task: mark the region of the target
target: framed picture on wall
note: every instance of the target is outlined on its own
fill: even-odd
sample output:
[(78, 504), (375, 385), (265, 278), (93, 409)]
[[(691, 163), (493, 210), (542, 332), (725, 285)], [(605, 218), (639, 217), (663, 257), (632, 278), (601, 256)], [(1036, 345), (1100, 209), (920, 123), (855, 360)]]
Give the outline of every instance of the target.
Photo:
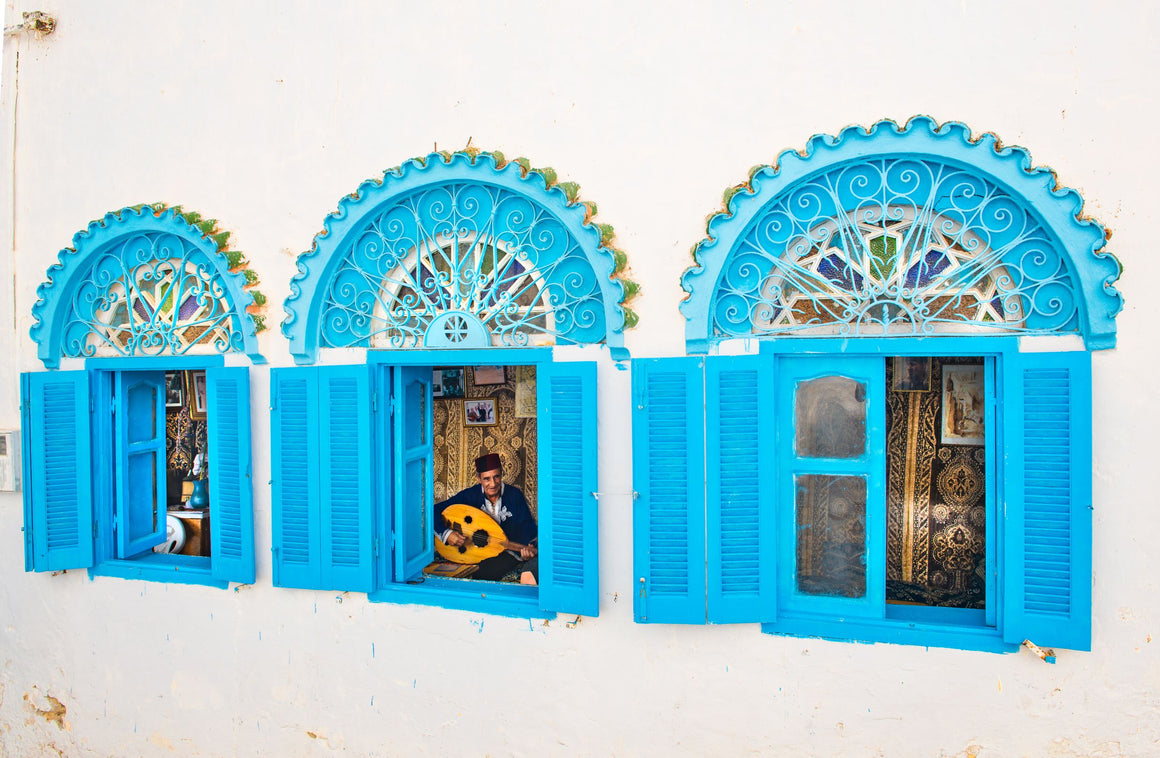
[(187, 389), (189, 400), (190, 417), (194, 420), (207, 420), (207, 387), (205, 370), (185, 372), (188, 379)]
[(892, 389), (896, 391), (909, 392), (926, 392), (930, 390), (932, 361), (930, 357), (896, 356), (893, 360), (893, 372)]
[(174, 371), (165, 373), (165, 395), (166, 399), (165, 408), (180, 408), (186, 405), (186, 399), (187, 395), (185, 385), (184, 375), (182, 372)]
[(433, 369), (433, 396), (437, 398), (455, 399), (464, 397), (463, 369)]
[(496, 415), (495, 400), (491, 398), (471, 399), (464, 401), (464, 424), (468, 427), (491, 426), (497, 424)]
[(985, 441), (984, 377), (982, 365), (943, 365), (941, 442), (945, 444), (966, 445), (983, 445)]
[(505, 367), (501, 366), (476, 366), (473, 371), (474, 377), (475, 386), (504, 384), (506, 380), (505, 373)]

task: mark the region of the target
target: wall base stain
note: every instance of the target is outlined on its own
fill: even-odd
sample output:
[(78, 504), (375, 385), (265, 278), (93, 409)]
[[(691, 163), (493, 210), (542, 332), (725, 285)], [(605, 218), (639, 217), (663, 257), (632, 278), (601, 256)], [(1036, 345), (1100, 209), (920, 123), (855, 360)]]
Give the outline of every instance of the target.
[(63, 721), (68, 709), (58, 699), (50, 695), (42, 695), (43, 707), (34, 702), (32, 694), (26, 692), (23, 697), (29, 708), (34, 714), (38, 715), (51, 723), (55, 723), (59, 729), (64, 730), (68, 729), (67, 724)]

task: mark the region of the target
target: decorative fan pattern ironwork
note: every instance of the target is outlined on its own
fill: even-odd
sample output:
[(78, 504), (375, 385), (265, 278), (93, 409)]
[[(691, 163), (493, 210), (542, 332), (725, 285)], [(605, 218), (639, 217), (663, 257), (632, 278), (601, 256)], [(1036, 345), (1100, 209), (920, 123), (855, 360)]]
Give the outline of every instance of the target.
[(334, 347), (473, 347), (493, 345), (518, 346), (601, 340), (605, 331), (604, 302), (594, 271), (573, 235), (555, 217), (526, 198), (503, 188), (471, 183), (454, 183), (419, 191), (377, 213), (365, 223), (327, 288), (321, 320), (323, 345)]
[(223, 277), (204, 252), (176, 235), (163, 233), (139, 233), (117, 241), (97, 255), (87, 277), (76, 287), (64, 324), (63, 354), (70, 357), (88, 357), (100, 354), (138, 356), (186, 354), (200, 345), (221, 353), (244, 350), (242, 337)]
[(1005, 332), (1075, 330), (1079, 304), (1068, 268), (1043, 227), (1006, 192), (972, 172), (932, 160), (885, 158), (842, 166), (800, 184), (765, 209), (737, 247), (720, 280), (713, 309), (714, 328), (719, 335), (737, 336), (786, 333), (851, 334), (926, 334), (980, 327)]

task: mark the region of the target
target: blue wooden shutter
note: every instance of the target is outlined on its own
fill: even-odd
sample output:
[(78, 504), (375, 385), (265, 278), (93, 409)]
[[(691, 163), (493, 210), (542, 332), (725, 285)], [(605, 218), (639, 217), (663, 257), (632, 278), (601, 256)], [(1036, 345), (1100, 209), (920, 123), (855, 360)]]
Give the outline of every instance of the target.
[(115, 381), (116, 479), (116, 555), (120, 558), (128, 558), (147, 551), (166, 540), (166, 448), (165, 377), (163, 371), (131, 372), (117, 372)]
[(373, 491), (370, 385), (370, 370), (366, 365), (319, 367), (318, 413), (320, 437), (320, 480), (322, 587), (328, 589), (367, 591), (373, 590), (374, 571), (373, 560)]
[(634, 566), (634, 618), (639, 622), (670, 623), (702, 623), (706, 621), (704, 405), (703, 360), (698, 357), (632, 361), (632, 385), (633, 485), (638, 494), (633, 517)]
[(423, 568), (431, 562), (434, 554), (433, 523), (433, 477), (432, 369), (428, 367), (399, 367), (394, 369), (393, 397), (394, 417), (394, 449), (398, 458), (395, 462), (394, 502), (395, 580), (402, 582), (420, 575)]
[(598, 506), (596, 495), (598, 480), (596, 364), (591, 362), (540, 364), (537, 373), (537, 394), (540, 473), (538, 508), (538, 529), (540, 544), (540, 605), (542, 609), (564, 613), (595, 616), (599, 613)]
[(1089, 650), (1091, 643), (1092, 458), (1091, 443), (1091, 360), (1088, 352), (1012, 354), (1005, 358), (1003, 401), (1004, 495), (1003, 638), (1016, 644), (1028, 638), (1037, 645)]
[(212, 574), (217, 579), (248, 584), (255, 581), (254, 528), (253, 519), (249, 384), (248, 368), (243, 367), (211, 368), (207, 370), (208, 446), (209, 480), (211, 515)]
[(317, 588), (321, 583), (321, 560), (318, 549), (319, 536), (319, 447), (317, 398), (318, 392), (317, 367), (275, 369), (271, 370), (271, 455), (273, 584), (282, 587)]
[(745, 356), (706, 358), (706, 454), (707, 462), (708, 620), (715, 623), (774, 621), (776, 614), (776, 520), (773, 479), (774, 397), (772, 356)]
[(92, 497), (89, 375), (85, 371), (25, 373), (21, 375), (22, 451), (24, 471), (25, 570), (44, 571), (90, 567), (93, 563), (93, 506)]

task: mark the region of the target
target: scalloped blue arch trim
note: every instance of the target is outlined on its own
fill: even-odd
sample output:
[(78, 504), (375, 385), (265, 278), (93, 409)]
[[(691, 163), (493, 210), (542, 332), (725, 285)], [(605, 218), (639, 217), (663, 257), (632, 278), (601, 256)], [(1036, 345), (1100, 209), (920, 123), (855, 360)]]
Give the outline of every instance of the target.
[(786, 150), (778, 156), (777, 162), (754, 173), (749, 184), (730, 197), (726, 212), (717, 213), (708, 221), (708, 236), (694, 248), (695, 264), (682, 274), (682, 287), (689, 295), (679, 306), (686, 320), (686, 344), (688, 353), (704, 353), (717, 338), (711, 332), (711, 307), (718, 280), (739, 243), (765, 209), (803, 180), (840, 165), (883, 157), (908, 156), (941, 160), (975, 172), (1005, 189), (1026, 210), (1035, 216), (1056, 239), (1060, 256), (1070, 263), (1079, 282), (1080, 326), (1088, 350), (1114, 348), (1116, 337), (1115, 317), (1123, 307), (1122, 297), (1113, 285), (1122, 271), (1118, 259), (1103, 251), (1108, 236), (1102, 224), (1082, 216), (1083, 198), (1073, 189), (1059, 187), (1055, 173), (1047, 167), (1033, 167), (1030, 154), (1024, 148), (1004, 146), (989, 132), (973, 140), (968, 126), (957, 122), (939, 124), (929, 117), (917, 116), (901, 127), (894, 120), (881, 120), (868, 129), (856, 126), (846, 127), (837, 136), (813, 135), (803, 151)]
[(545, 178), (535, 171), (524, 172), (520, 165), (510, 161), (499, 169), (492, 154), (481, 153), (474, 158), (464, 153), (453, 153), (449, 159), (443, 154), (433, 153), (423, 160), (412, 159), (398, 167), (384, 172), (382, 178), (365, 180), (355, 192), (342, 198), (337, 209), (325, 218), (323, 231), (316, 235), (311, 249), (299, 255), (297, 261), (298, 272), (290, 282), (291, 295), (283, 302), (286, 316), (281, 325), (282, 332), (290, 342), (290, 351), (297, 364), (308, 364), (316, 361), (320, 345), (321, 313), (327, 286), (352, 250), (353, 238), (363, 221), (417, 190), (456, 181), (480, 183), (503, 188), (520, 195), (554, 217), (574, 236), (595, 274), (602, 297), (606, 328), (604, 340), (614, 356), (626, 357), (623, 347), (624, 309), (624, 288), (614, 276), (616, 261), (612, 250), (601, 243), (601, 233), (593, 224), (585, 223), (586, 209), (582, 203), (569, 201), (564, 191), (557, 185), (548, 188)]
[(235, 313), (242, 331), (243, 351), (255, 365), (267, 362), (258, 350), (256, 323), (246, 310), (254, 301), (252, 295), (244, 289), (247, 281), (242, 273), (231, 273), (228, 261), (218, 250), (217, 244), (180, 216), (174, 208), (168, 208), (158, 217), (147, 205), (108, 213), (101, 219), (90, 222), (87, 228), (73, 235), (71, 248), (61, 249), (56, 262), (47, 271), (47, 280), (37, 287), (38, 298), (32, 309), (34, 323), (30, 330), (31, 337), (38, 345), (38, 356), (47, 368), (57, 368), (62, 357), (64, 324), (75, 291), (87, 277), (94, 262), (104, 250), (126, 237), (145, 232), (161, 232), (175, 235), (204, 254), (224, 283), (230, 308)]

